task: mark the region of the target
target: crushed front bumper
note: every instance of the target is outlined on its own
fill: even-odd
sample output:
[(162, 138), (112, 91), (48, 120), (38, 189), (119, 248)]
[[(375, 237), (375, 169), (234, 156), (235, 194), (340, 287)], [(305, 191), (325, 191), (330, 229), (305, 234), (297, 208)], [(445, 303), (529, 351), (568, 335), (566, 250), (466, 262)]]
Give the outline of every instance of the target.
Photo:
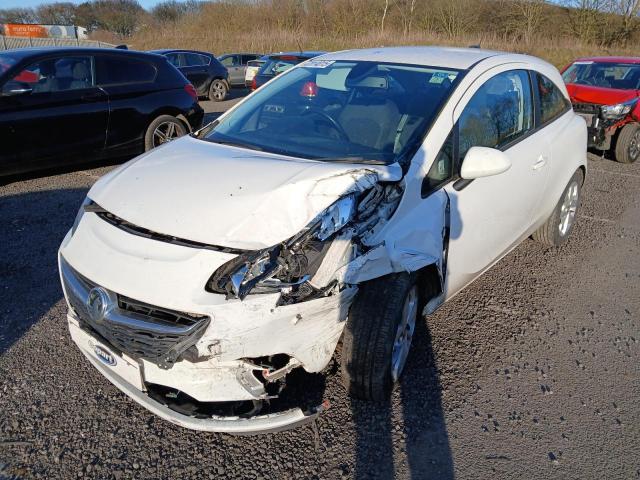
[[(330, 296), (286, 306), (276, 306), (277, 295), (256, 295), (243, 301), (225, 300), (223, 296), (205, 292), (204, 285), (211, 271), (228, 259), (229, 254), (168, 244), (128, 234), (89, 214), (81, 223), (74, 235), (68, 234), (63, 241), (59, 256), (62, 285), (69, 307), (68, 320), (72, 338), (92, 364), (118, 388), (149, 410), (174, 423), (188, 428), (241, 434), (275, 431), (295, 426), (314, 418), (322, 411), (322, 392), (305, 397), (303, 402), (294, 403), (295, 397), (280, 396), (274, 404), (273, 395), (261, 375), (264, 370), (253, 361), (264, 356), (285, 354), (306, 372), (320, 372), (329, 362), (342, 331), (348, 310), (357, 288), (351, 288)], [(202, 331), (190, 328), (171, 329), (173, 333), (185, 333), (185, 343), (178, 337), (154, 362), (148, 358), (152, 353), (141, 342), (146, 329), (150, 334), (159, 335), (153, 321), (136, 311), (131, 312), (122, 302), (123, 298), (134, 305), (154, 306), (166, 313), (191, 316), (196, 323), (207, 325)], [(187, 415), (157, 396), (157, 388), (167, 388), (189, 397), (200, 405), (215, 407), (202, 414)], [(89, 293), (94, 288), (102, 290), (113, 309), (96, 322), (89, 318)], [(241, 414), (218, 415), (218, 404), (262, 402), (269, 413)], [(179, 354), (170, 358), (163, 354), (178, 345)], [(116, 366), (103, 362), (105, 355), (114, 357)], [(126, 328), (124, 336), (113, 327)]]
[[(170, 422), (189, 429), (235, 434), (271, 433), (295, 427), (313, 420), (321, 413), (324, 407), (320, 404), (314, 412), (303, 412), (301, 408), (296, 408), (277, 413), (256, 416), (248, 418), (215, 416), (208, 418), (199, 418), (182, 414), (175, 411), (151, 398), (139, 387), (143, 385), (141, 378), (135, 378), (136, 368), (129, 362), (136, 362), (132, 359), (124, 357), (117, 358), (124, 364), (123, 369), (115, 370), (95, 354), (96, 346), (108, 349), (106, 346), (80, 329), (76, 321), (70, 317), (69, 322), (70, 333), (73, 340), (92, 365), (116, 387), (135, 401), (153, 413)], [(130, 381), (124, 378), (129, 377)]]

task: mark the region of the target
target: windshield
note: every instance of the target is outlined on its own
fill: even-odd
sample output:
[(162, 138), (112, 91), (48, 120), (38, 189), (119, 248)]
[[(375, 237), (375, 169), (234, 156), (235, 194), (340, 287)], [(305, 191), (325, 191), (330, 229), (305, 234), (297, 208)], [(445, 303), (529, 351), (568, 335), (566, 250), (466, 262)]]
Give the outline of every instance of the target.
[(311, 60), (261, 88), (218, 123), (213, 123), (201, 131), (198, 137), (208, 141), (303, 158), (342, 161), (367, 161), (389, 164), (399, 161), (417, 146), (462, 75), (460, 71), (420, 66), (366, 62)]
[(572, 64), (563, 74), (564, 83), (571, 83), (575, 84), (627, 90), (640, 89), (640, 64), (632, 64), (605, 62), (581, 61)]
[(17, 59), (11, 56), (6, 54), (2, 54), (1, 56), (0, 54), (0, 76), (4, 73), (10, 68), (17, 63)]

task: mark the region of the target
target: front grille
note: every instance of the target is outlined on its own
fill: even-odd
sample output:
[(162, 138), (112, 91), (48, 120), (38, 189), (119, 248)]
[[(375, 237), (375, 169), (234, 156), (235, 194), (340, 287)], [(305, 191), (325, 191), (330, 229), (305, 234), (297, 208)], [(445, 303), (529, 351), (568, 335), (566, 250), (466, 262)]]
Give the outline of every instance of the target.
[(175, 311), (150, 305), (118, 294), (118, 303), (120, 308), (125, 311), (149, 317), (159, 322), (176, 325), (191, 326), (208, 317), (205, 316), (199, 316), (183, 312)]
[[(118, 352), (123, 352), (135, 358), (141, 358), (152, 362), (163, 368), (170, 368), (183, 353), (197, 342), (211, 321), (208, 316), (187, 313), (150, 305), (109, 291), (99, 286), (74, 270), (61, 258), (61, 272), (68, 300), (80, 321), (80, 327), (113, 346)], [(108, 294), (111, 303), (103, 317), (96, 320), (91, 317), (87, 304), (90, 290), (98, 287)]]

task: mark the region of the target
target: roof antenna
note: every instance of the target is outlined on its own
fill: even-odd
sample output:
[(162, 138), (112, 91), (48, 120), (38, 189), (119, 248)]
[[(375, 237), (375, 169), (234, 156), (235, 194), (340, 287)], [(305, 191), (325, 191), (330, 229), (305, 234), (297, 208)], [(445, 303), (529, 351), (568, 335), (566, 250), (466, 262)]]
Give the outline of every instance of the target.
[(480, 48), (482, 48), (480, 43), (477, 44), (467, 46), (469, 47), (468, 48), (482, 49)]
[(299, 53), (303, 53), (302, 47), (300, 43), (299, 38), (296, 38), (296, 41), (299, 49)]

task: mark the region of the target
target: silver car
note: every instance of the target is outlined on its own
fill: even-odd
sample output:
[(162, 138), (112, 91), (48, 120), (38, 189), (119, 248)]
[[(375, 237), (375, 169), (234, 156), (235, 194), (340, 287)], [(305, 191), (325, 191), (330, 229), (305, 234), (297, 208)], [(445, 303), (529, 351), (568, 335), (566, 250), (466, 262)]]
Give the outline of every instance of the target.
[(229, 81), (232, 86), (245, 86), (245, 76), (248, 62), (262, 57), (262, 54), (252, 53), (231, 53), (216, 57), (227, 69), (229, 73)]

